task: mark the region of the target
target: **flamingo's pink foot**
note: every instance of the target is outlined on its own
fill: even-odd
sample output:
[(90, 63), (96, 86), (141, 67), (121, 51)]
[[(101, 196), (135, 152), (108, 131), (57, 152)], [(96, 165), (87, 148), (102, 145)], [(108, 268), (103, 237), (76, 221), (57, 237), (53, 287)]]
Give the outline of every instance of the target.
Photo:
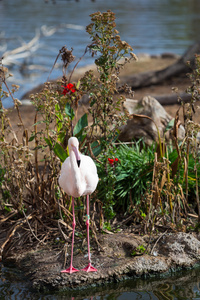
[(74, 268), (75, 267), (71, 266), (67, 269), (60, 272), (63, 273), (68, 273), (73, 274), (71, 273), (79, 272), (79, 270)]
[(88, 265), (88, 266), (83, 269), (81, 269), (82, 271), (91, 272), (97, 272), (97, 269), (92, 266), (90, 262)]

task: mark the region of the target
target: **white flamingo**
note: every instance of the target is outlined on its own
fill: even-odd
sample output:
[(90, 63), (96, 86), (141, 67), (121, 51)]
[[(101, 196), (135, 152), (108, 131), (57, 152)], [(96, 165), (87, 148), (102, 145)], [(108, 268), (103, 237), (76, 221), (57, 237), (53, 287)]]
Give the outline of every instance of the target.
[(61, 173), (59, 179), (59, 184), (64, 191), (69, 195), (72, 196), (72, 200), (73, 220), (72, 226), (73, 230), (72, 237), (71, 263), (69, 268), (60, 272), (65, 273), (71, 273), (80, 271), (73, 267), (73, 256), (74, 234), (75, 229), (76, 221), (75, 223), (74, 202), (74, 198), (86, 195), (87, 199), (87, 218), (86, 222), (87, 230), (88, 256), (89, 262), (88, 266), (81, 270), (88, 272), (93, 272), (98, 271), (91, 264), (90, 246), (89, 239), (89, 195), (94, 192), (98, 183), (98, 177), (96, 165), (90, 157), (82, 154), (79, 151), (79, 143), (77, 137), (72, 137), (68, 140), (69, 156), (62, 165), (61, 169)]

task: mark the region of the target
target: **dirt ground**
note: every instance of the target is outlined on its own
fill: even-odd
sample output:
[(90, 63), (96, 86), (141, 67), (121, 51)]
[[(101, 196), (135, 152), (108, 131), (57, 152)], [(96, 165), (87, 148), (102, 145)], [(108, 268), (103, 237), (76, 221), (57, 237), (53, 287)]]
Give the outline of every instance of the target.
[[(31, 281), (31, 288), (40, 292), (51, 290), (57, 291), (62, 290), (68, 291), (81, 290), (81, 288), (87, 288), (92, 286), (96, 288), (100, 286), (105, 287), (107, 283), (120, 282), (129, 278), (142, 278), (162, 275), (163, 278), (184, 269), (190, 268), (199, 263), (200, 253), (200, 246), (199, 235), (195, 235), (190, 233), (169, 233), (165, 232), (157, 236), (155, 236), (149, 240), (149, 236), (142, 236), (136, 235), (130, 231), (123, 231), (118, 233), (101, 235), (99, 240), (102, 250), (98, 250), (92, 247), (92, 264), (98, 271), (88, 273), (82, 270), (88, 263), (86, 245), (80, 247), (80, 241), (76, 240), (74, 248), (74, 255), (73, 266), (81, 271), (72, 274), (66, 273), (60, 273), (63, 269), (68, 268), (70, 263), (70, 254), (65, 261), (63, 252), (59, 248), (55, 249), (41, 248), (37, 250), (19, 254), (14, 256), (7, 260), (7, 263), (14, 264), (23, 271), (25, 277)], [(146, 249), (144, 253), (139, 251), (141, 244)], [(68, 253), (70, 246), (66, 244)]]
[[(177, 87), (180, 93), (185, 92), (190, 85), (190, 81), (185, 74), (178, 77), (171, 78), (159, 84), (134, 90), (134, 99), (139, 100), (143, 97), (147, 95), (153, 96), (153, 97), (173, 94), (172, 88)], [(123, 78), (133, 74), (141, 72), (145, 72), (153, 70), (160, 70), (174, 63), (178, 58), (176, 57), (169, 57), (165, 58), (155, 57), (150, 57), (148, 56), (139, 58), (139, 61), (127, 64), (120, 74), (120, 81), (123, 82)], [(35, 111), (33, 105), (24, 105), (23, 99), (21, 104), (23, 104), (20, 108), (20, 110), (25, 127), (30, 128), (34, 123), (34, 119)], [(180, 105), (177, 100), (177, 103), (173, 105), (165, 105), (164, 107), (167, 112), (173, 117), (174, 117)], [(78, 69), (73, 76), (74, 81), (81, 77), (84, 72), (89, 69), (94, 68), (94, 66), (86, 66), (88, 67)], [(11, 122), (14, 127), (14, 129), (19, 122), (19, 118), (15, 110), (11, 110), (10, 115)], [(194, 121), (200, 123), (200, 115), (197, 109), (196, 115), (195, 113)], [(31, 94), (39, 91), (41, 87), (37, 87), (29, 92)], [(22, 98), (24, 99), (28, 99), (28, 93)], [(182, 110), (180, 110), (180, 118), (182, 115)], [(84, 111), (80, 108), (80, 114)], [(196, 107), (199, 104), (195, 104)]]

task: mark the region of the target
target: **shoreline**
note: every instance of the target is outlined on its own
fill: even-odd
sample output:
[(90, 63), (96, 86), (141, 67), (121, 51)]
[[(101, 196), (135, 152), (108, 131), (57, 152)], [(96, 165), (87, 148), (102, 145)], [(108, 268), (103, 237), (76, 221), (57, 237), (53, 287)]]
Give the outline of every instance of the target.
[[(157, 56), (152, 56), (145, 54), (141, 55), (140, 61), (134, 61), (130, 63), (126, 64), (125, 69), (121, 70), (119, 78), (120, 78), (119, 85), (123, 84), (124, 79), (131, 75), (150, 71), (155, 70), (160, 70), (176, 62), (179, 57), (173, 54), (166, 54), (161, 55)], [(174, 94), (171, 87), (178, 87), (180, 93), (185, 91), (189, 84), (189, 79), (176, 77), (168, 80), (159, 84), (141, 88), (133, 90), (134, 94), (134, 99), (139, 100), (143, 97), (149, 95), (155, 98), (162, 95), (170, 95)], [(44, 84), (40, 84), (23, 95), (23, 96), (20, 100), (22, 104), (19, 108), (22, 115), (25, 126), (29, 126), (30, 120), (34, 120), (34, 110), (32, 104), (30, 103), (29, 96), (30, 94), (34, 94), (40, 91)], [(84, 67), (78, 68), (74, 73), (72, 81), (76, 81), (88, 70), (96, 67), (93, 65), (89, 65)], [(180, 105), (177, 100), (177, 104), (164, 105), (165, 110), (173, 117), (174, 117)], [(9, 116), (15, 125), (19, 120), (15, 109), (12, 107), (8, 109), (9, 111)], [(200, 124), (200, 116), (197, 116)]]
[[(107, 255), (104, 251), (100, 251), (94, 240), (92, 246), (92, 260), (99, 271), (96, 273), (88, 273), (82, 272), (71, 274), (61, 274), (60, 271), (64, 268), (63, 263), (65, 259), (69, 260), (70, 254), (70, 239), (66, 241), (66, 250), (64, 251), (63, 244), (56, 245), (54, 244), (30, 250), (30, 245), (28, 250), (22, 249), (13, 256), (3, 260), (3, 263), (7, 264), (11, 263), (19, 268), (30, 281), (32, 288), (38, 291), (58, 291), (64, 289), (68, 289), (75, 290), (81, 288), (83, 289), (91, 285), (102, 286), (106, 283), (119, 282), (126, 279), (133, 278), (142, 278), (150, 276), (167, 276), (173, 272), (179, 272), (184, 269), (193, 268), (200, 263), (200, 235), (192, 233), (174, 232), (172, 228), (167, 228), (167, 231), (156, 236), (142, 236), (134, 233), (134, 228), (127, 227), (121, 233), (107, 234), (99, 234), (98, 238), (101, 246), (106, 249)], [(146, 95), (153, 95), (165, 93), (170, 93), (173, 84), (178, 83), (181, 90), (185, 88), (188, 81), (184, 81), (178, 77), (165, 82), (159, 85), (148, 87), (135, 91), (135, 98), (138, 99)], [(23, 105), (19, 107), (25, 126), (29, 131), (34, 123), (35, 108), (31, 105)], [(85, 248), (84, 243), (77, 238), (77, 246), (74, 266), (80, 269), (84, 267), (88, 260), (84, 258), (85, 252)], [(160, 60), (158, 58), (149, 60), (149, 64), (145, 60), (138, 68), (143, 71), (154, 67), (161, 68)], [(9, 116), (14, 128), (20, 132), (21, 129), (17, 126), (19, 120), (15, 109), (10, 109)], [(167, 112), (174, 116), (180, 104), (176, 104), (165, 108)], [(138, 253), (137, 249), (142, 245), (149, 250), (144, 253)], [(128, 71), (124, 70), (126, 77)], [(131, 65), (129, 65), (129, 71), (131, 71)], [(170, 62), (164, 60), (165, 64)], [(135, 250), (136, 254), (132, 255)], [(200, 119), (200, 116), (196, 116)]]
[[(138, 235), (126, 232), (103, 236), (101, 235), (101, 244), (106, 247), (107, 254), (98, 251), (93, 248), (92, 255), (92, 263), (99, 271), (89, 273), (81, 271), (73, 274), (59, 273), (63, 268), (63, 263), (64, 259), (63, 255), (58, 255), (59, 249), (51, 249), (40, 248), (37, 250), (32, 250), (25, 254), (17, 254), (4, 261), (4, 265), (15, 265), (24, 275), (29, 281), (31, 289), (38, 292), (78, 291), (93, 287), (100, 287), (106, 284), (123, 282), (129, 279), (148, 278), (162, 278), (166, 279), (173, 274), (179, 273), (180, 271), (192, 269), (200, 266), (200, 236), (195, 234), (185, 233), (162, 233), (156, 237), (154, 236), (151, 242), (151, 248), (148, 254), (144, 253), (132, 256), (130, 252), (142, 243), (147, 246), (147, 236), (143, 237)], [(87, 258), (84, 258), (83, 252), (74, 256), (74, 266), (80, 269), (87, 263)], [(67, 264), (69, 263), (69, 259), (67, 259)]]

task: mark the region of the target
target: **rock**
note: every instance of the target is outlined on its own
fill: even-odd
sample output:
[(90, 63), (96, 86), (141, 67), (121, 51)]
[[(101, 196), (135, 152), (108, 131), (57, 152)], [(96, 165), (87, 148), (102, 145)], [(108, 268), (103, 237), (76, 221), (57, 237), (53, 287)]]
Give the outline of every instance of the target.
[(200, 241), (195, 237), (192, 234), (179, 232), (181, 233), (173, 234), (163, 235), (159, 242), (158, 249), (158, 253), (163, 254), (171, 259), (173, 263), (177, 266), (182, 266), (189, 267), (193, 265), (196, 261), (200, 259)]
[[(158, 134), (156, 126), (157, 126), (161, 137), (163, 137), (166, 127), (172, 118), (165, 110), (163, 106), (154, 98), (150, 96), (144, 96), (140, 101), (128, 99), (127, 98), (124, 104), (125, 107), (131, 115), (129, 120), (128, 120), (126, 125), (122, 126), (120, 129), (121, 132), (119, 136), (119, 140), (123, 142), (129, 142), (133, 140), (138, 140), (142, 138), (146, 144), (151, 145), (153, 141), (158, 141)], [(179, 131), (179, 138), (184, 138), (184, 128), (182, 127)], [(133, 114), (143, 115), (143, 117), (136, 116)], [(147, 116), (148, 118), (144, 117)]]
[(144, 255), (142, 256), (136, 257), (132, 266), (132, 269), (134, 269), (137, 275), (141, 275), (150, 273), (154, 272), (158, 273), (163, 272), (167, 272), (170, 266), (170, 261), (165, 259), (164, 257), (153, 257), (148, 255)]

